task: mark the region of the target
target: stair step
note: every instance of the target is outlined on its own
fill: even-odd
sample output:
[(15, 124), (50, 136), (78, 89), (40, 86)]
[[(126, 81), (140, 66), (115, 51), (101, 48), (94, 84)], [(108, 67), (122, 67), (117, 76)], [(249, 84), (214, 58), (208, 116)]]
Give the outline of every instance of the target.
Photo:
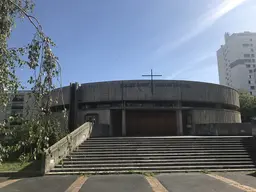
[[(236, 152), (232, 153), (231, 152), (227, 154), (228, 153), (212, 153), (198, 152), (196, 153), (122, 153), (118, 154), (119, 157), (125, 156), (129, 157), (140, 156), (148, 156), (146, 157), (153, 156), (157, 156), (155, 157), (164, 156), (168, 157), (167, 156), (171, 157), (182, 156), (187, 157), (195, 155), (207, 155), (205, 156), (214, 155), (219, 155), (217, 156), (226, 155), (231, 155), (229, 156), (236, 155), (248, 155), (248, 153), (247, 152), (243, 152), (237, 153)], [(76, 154), (75, 152), (75, 154), (71, 154), (68, 156), (79, 157), (77, 156), (86, 157), (100, 157), (98, 158), (105, 157), (116, 157), (117, 155), (112, 153), (113, 154), (109, 153), (101, 154), (100, 153), (96, 154), (92, 154), (80, 153)], [(252, 155), (255, 156), (255, 154)]]
[[(108, 156), (94, 157), (90, 157), (81, 155), (81, 157), (79, 156), (69, 156), (64, 159), (65, 160), (72, 160), (72, 161), (84, 159), (89, 160), (99, 160), (99, 159), (104, 161), (105, 160), (145, 160), (157, 159), (162, 160), (170, 160), (183, 159), (185, 160), (189, 158), (189, 159), (193, 160), (194, 158), (197, 159), (205, 159), (210, 158), (221, 159), (219, 158), (231, 159), (238, 158), (236, 159), (247, 158), (251, 159), (251, 156), (247, 154), (245, 155), (225, 155), (227, 154), (219, 156), (209, 155), (210, 156), (204, 155), (199, 156), (201, 155), (195, 156), (197, 155), (189, 156), (190, 157), (186, 156)], [(70, 159), (71, 158), (73, 159)]]
[(81, 148), (89, 148), (87, 147), (94, 148), (100, 148), (117, 147), (157, 147), (155, 148), (162, 147), (199, 147), (224, 147), (222, 146), (229, 147), (252, 147), (255, 145), (249, 144), (229, 144), (224, 144), (226, 145), (220, 144), (143, 144), (145, 143), (135, 144), (132, 143), (128, 144), (111, 144), (105, 143), (94, 145), (96, 144), (90, 144), (86, 143), (79, 146)]
[(236, 140), (224, 140), (226, 141), (220, 140), (200, 140), (202, 141), (196, 140), (175, 140), (151, 140), (153, 141), (147, 140), (140, 140), (142, 141), (136, 140), (126, 140), (114, 141), (116, 140), (110, 141), (97, 141), (87, 140), (83, 143), (97, 144), (102, 143), (116, 144), (123, 143), (147, 143), (151, 144), (152, 142), (153, 144), (160, 143), (166, 143), (173, 144), (182, 143), (186, 144), (195, 143), (193, 144), (198, 143), (203, 144), (203, 143), (207, 144), (209, 143), (216, 144), (220, 143), (221, 144), (230, 144), (228, 143), (236, 144), (234, 143), (245, 144), (243, 143), (247, 144), (255, 142), (256, 141), (251, 140), (246, 141)]
[(256, 140), (251, 137), (135, 137), (125, 137), (115, 138), (90, 138), (79, 146), (76, 150), (72, 152), (58, 165), (57, 164), (50, 174), (61, 174), (100, 173), (104, 174), (109, 173), (130, 173), (135, 171), (142, 172), (153, 172), (157, 173), (172, 172), (198, 172), (204, 170), (214, 171), (233, 170), (239, 171), (256, 170)]
[(121, 165), (117, 167), (71, 167), (59, 168), (55, 168), (51, 171), (106, 171), (117, 170), (115, 171), (122, 170), (166, 170), (171, 169), (169, 170), (182, 169), (187, 169), (185, 170), (194, 169), (212, 169), (210, 168), (218, 169), (216, 168), (220, 169), (243, 168), (255, 168), (256, 170), (256, 165), (249, 164), (247, 165), (206, 165), (208, 166), (202, 165), (195, 165), (177, 166), (149, 166), (151, 167), (145, 166), (129, 166), (125, 167)]
[(134, 136), (134, 137), (129, 136), (123, 137), (124, 136), (120, 137), (92, 137), (88, 139), (93, 140), (97, 140), (106, 139), (104, 140), (112, 139), (116, 140), (131, 139), (151, 139), (149, 140), (158, 139), (191, 139), (238, 139), (249, 138), (253, 138), (253, 136), (136, 136), (138, 137)]
[[(145, 153), (152, 154), (167, 153), (175, 153), (179, 154), (188, 153), (198, 153), (202, 152), (207, 153), (215, 153), (213, 152), (222, 153), (230, 153), (228, 152), (234, 153), (238, 153), (242, 152), (243, 153), (248, 152), (248, 151), (244, 149), (240, 150), (220, 150), (202, 149), (200, 150), (182, 150), (184, 151), (178, 150), (167, 150), (163, 151), (159, 150), (158, 151), (144, 150), (132, 150), (114, 151), (75, 151), (71, 153), (71, 155), (80, 154), (116, 154), (134, 153), (135, 154)], [(253, 152), (255, 151), (250, 151)]]
[(189, 170), (184, 169), (180, 169), (170, 170), (172, 169), (164, 170), (132, 170), (134, 171), (128, 170), (122, 170), (114, 171), (116, 170), (106, 171), (96, 171), (98, 172), (92, 171), (62, 171), (60, 172), (56, 171), (52, 172), (48, 172), (47, 175), (78, 175), (83, 173), (86, 174), (125, 174), (144, 173), (175, 173), (194, 172), (201, 172), (205, 171), (210, 172), (228, 172), (226, 171), (233, 172), (249, 172), (256, 171), (256, 169), (254, 168), (237, 168), (227, 169), (215, 168), (212, 168), (208, 169), (187, 169)]
[[(109, 164), (114, 163), (112, 164), (119, 163), (147, 163), (162, 162), (160, 163), (169, 162), (188, 162), (186, 163), (195, 162), (202, 162), (200, 163), (207, 162), (229, 162), (233, 161), (233, 158), (211, 158), (193, 159), (151, 159), (113, 159), (115, 160), (111, 159), (107, 160), (106, 159), (102, 160), (88, 160), (85, 158), (83, 159), (74, 160), (72, 159), (64, 159), (63, 162), (65, 164), (104, 164)], [(248, 161), (253, 162), (250, 157), (246, 158), (241, 158), (235, 159), (240, 162), (244, 162)]]
[(112, 167), (120, 167), (120, 165), (123, 167), (127, 167), (136, 166), (140, 167), (155, 166), (178, 166), (197, 165), (206, 165), (204, 166), (213, 165), (219, 165), (217, 166), (224, 165), (231, 165), (229, 164), (236, 165), (242, 165), (240, 166), (249, 165), (253, 165), (253, 162), (251, 161), (219, 161), (201, 162), (192, 162), (186, 161), (188, 162), (156, 162), (138, 163), (125, 163), (119, 164), (121, 163), (116, 163), (110, 164), (112, 163), (94, 164), (76, 164), (78, 163), (68, 164), (66, 163), (62, 165), (60, 164), (55, 167), (58, 168), (68, 168), (73, 167), (71, 168), (82, 167), (82, 168), (89, 167), (105, 167), (103, 168)]
[(178, 150), (180, 151), (189, 150), (198, 151), (205, 150), (203, 151), (210, 150), (222, 150), (220, 151), (227, 150), (253, 150), (253, 148), (256, 152), (256, 147), (252, 148), (254, 147), (247, 148), (243, 147), (223, 147), (225, 146), (217, 148), (215, 147), (201, 147), (193, 148), (195, 147), (179, 148), (175, 148), (171, 147), (167, 148), (168, 147), (163, 148), (147, 147), (148, 148), (140, 147), (136, 147), (130, 148), (132, 147), (125, 148), (119, 147), (121, 148), (89, 148), (91, 147), (85, 148), (79, 147), (76, 151), (92, 151), (94, 152), (103, 151), (107, 152), (105, 151), (140, 151), (154, 150), (163, 151), (174, 151)]

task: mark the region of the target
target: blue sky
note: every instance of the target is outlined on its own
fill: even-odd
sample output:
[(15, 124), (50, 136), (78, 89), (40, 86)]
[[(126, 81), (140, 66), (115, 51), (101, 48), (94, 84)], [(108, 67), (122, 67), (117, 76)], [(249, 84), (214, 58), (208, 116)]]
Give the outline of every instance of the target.
[[(149, 73), (151, 68), (157, 73), (163, 75), (162, 79), (176, 79), (200, 81), (218, 83), (218, 76), (216, 51), (224, 41), (224, 32), (231, 32), (256, 31), (256, 0), (250, 0), (127, 0), (77, 0), (73, 1), (63, 0), (37, 0), (34, 14), (42, 24), (44, 32), (52, 38), (58, 46), (53, 50), (59, 58), (62, 68), (62, 84), (67, 85), (71, 82), (78, 82), (83, 83), (97, 81), (132, 79), (145, 79), (140, 75)], [(20, 46), (28, 43), (35, 31), (28, 21), (24, 20), (22, 23), (18, 23), (10, 42), (10, 46)], [(25, 70), (18, 73), (23, 79), (29, 75)]]

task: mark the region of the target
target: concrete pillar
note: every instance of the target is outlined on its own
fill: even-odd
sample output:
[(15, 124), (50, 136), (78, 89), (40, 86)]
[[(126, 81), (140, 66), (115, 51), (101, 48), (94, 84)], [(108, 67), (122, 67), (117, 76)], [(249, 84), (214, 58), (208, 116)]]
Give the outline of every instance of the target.
[(112, 119), (112, 113), (110, 109), (109, 120), (109, 136), (113, 137), (111, 136), (113, 136), (113, 132)]
[(122, 136), (126, 136), (126, 110), (124, 109), (122, 109)]
[(182, 110), (180, 109), (179, 108), (176, 112), (176, 116), (177, 122), (176, 120), (177, 124), (177, 135), (182, 136), (183, 134), (183, 127), (182, 114)]

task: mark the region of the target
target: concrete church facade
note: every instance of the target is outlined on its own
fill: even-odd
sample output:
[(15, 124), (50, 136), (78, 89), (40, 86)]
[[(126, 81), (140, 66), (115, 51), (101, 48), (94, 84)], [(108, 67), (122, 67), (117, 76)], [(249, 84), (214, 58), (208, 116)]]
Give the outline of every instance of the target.
[[(60, 95), (60, 88), (52, 92), (53, 99), (59, 100), (59, 105), (64, 103), (69, 112), (69, 127), (77, 127), (87, 121), (95, 120), (95, 125), (93, 132), (93, 136), (163, 136), (186, 135), (195, 135), (195, 125), (200, 124), (223, 123), (241, 123), (241, 118), (239, 108), (239, 96), (237, 91), (229, 87), (215, 84), (187, 81), (161, 80), (127, 80), (123, 81), (116, 81), (76, 84), (62, 88), (63, 98)], [(54, 107), (57, 114), (61, 108), (58, 104)]]

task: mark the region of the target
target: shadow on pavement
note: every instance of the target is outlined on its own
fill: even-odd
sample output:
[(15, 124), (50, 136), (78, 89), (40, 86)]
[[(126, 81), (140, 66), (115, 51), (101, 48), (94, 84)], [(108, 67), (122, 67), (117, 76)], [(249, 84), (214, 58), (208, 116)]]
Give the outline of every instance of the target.
[(256, 172), (248, 174), (247, 175), (254, 177), (256, 177)]

